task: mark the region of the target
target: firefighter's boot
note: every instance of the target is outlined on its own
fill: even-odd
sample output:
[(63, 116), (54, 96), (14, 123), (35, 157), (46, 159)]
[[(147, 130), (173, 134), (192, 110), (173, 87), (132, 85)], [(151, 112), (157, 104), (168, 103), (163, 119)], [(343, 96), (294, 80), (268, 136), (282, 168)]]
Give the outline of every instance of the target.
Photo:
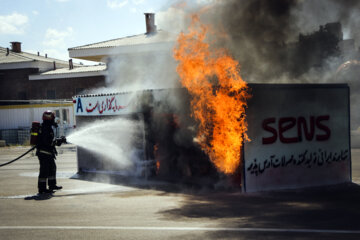
[(49, 189), (53, 191), (54, 190), (61, 190), (62, 188), (62, 186), (53, 185), (55, 186), (50, 186)]

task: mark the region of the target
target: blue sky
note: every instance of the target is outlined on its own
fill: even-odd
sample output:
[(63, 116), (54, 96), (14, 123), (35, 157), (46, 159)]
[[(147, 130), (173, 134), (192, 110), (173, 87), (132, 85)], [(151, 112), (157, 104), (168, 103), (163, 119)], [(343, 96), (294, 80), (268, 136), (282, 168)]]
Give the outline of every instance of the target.
[(138, 34), (145, 32), (145, 23), (144, 12), (153, 12), (157, 13), (168, 9), (174, 1), (164, 0), (31, 0), (0, 0), (0, 47), (9, 47), (11, 41), (18, 41), (22, 42), (22, 50), (35, 53), (39, 51), (41, 55), (47, 53), (49, 57), (53, 57), (66, 60), (69, 59), (67, 49), (73, 47), (106, 40)]

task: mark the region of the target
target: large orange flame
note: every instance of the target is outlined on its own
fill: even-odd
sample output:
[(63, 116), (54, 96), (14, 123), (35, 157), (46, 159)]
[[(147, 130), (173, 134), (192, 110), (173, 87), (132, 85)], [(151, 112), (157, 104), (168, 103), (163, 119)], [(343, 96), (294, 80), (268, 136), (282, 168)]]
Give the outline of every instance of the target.
[(197, 139), (202, 149), (206, 152), (210, 159), (221, 172), (228, 174), (234, 173), (239, 165), (241, 158), (241, 150), (244, 140), (250, 140), (246, 134), (247, 128), (247, 123), (245, 117), (246, 100), (249, 98), (247, 82), (243, 81), (240, 75), (238, 62), (229, 56), (224, 49), (210, 49), (210, 45), (205, 41), (206, 35), (209, 31), (209, 27), (201, 23), (199, 16), (193, 14), (191, 24), (187, 33), (181, 33), (178, 37), (177, 42), (177, 46), (174, 50), (174, 57), (178, 62), (177, 71), (181, 79), (182, 85), (187, 88), (192, 97), (191, 104), (193, 117), (198, 120), (199, 124), (198, 130)]

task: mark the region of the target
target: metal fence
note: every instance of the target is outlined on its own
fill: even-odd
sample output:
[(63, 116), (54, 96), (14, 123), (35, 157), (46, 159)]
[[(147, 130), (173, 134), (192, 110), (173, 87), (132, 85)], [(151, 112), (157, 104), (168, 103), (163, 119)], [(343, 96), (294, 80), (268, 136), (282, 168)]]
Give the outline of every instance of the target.
[[(6, 129), (0, 130), (0, 140), (5, 140), (7, 146), (8, 145), (29, 145), (30, 141), (30, 128), (21, 128), (17, 129)], [(68, 127), (61, 127), (61, 126), (54, 131), (56, 137), (64, 136), (68, 136), (72, 130), (74, 128)]]
[(18, 144), (18, 129), (8, 129), (4, 130), (1, 130), (1, 140), (5, 140), (7, 145), (12, 144)]
[(18, 144), (23, 145), (28, 145), (30, 142), (30, 129), (20, 129), (17, 131), (18, 135)]

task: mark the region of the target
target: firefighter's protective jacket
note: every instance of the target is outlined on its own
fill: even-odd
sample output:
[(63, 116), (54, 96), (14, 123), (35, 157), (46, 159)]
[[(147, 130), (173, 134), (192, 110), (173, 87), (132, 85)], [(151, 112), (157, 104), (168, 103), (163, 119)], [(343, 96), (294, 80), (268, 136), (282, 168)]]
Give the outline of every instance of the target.
[(54, 137), (54, 132), (51, 125), (50, 124), (46, 124), (42, 123), (40, 128), (39, 131), (37, 146), (37, 150), (36, 154), (38, 155), (40, 153), (44, 154), (51, 155), (54, 157), (58, 154), (57, 153), (55, 146)]

